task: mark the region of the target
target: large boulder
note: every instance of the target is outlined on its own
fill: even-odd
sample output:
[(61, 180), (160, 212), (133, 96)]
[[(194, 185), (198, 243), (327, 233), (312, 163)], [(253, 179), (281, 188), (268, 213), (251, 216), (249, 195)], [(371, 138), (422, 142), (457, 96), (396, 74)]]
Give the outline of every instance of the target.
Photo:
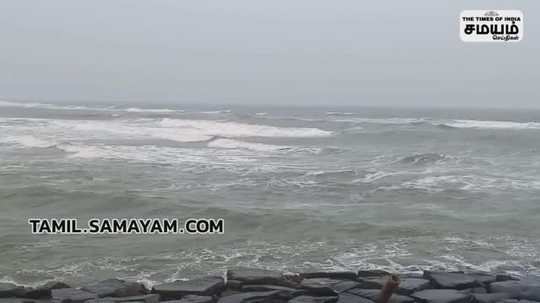
[(536, 301), (525, 300), (509, 299), (505, 299), (507, 300), (503, 300), (498, 303), (540, 303), (540, 302)]
[(118, 297), (135, 296), (142, 295), (147, 293), (147, 291), (143, 285), (139, 283), (133, 282), (127, 282), (122, 280), (116, 279), (108, 279), (94, 284), (89, 285), (82, 287), (82, 290), (97, 294), (100, 297)]
[(295, 283), (285, 278), (281, 272), (263, 269), (249, 268), (235, 268), (227, 271), (227, 279), (240, 281), (244, 284), (260, 284), (288, 286), (294, 286)]
[(74, 288), (63, 288), (59, 289), (52, 289), (51, 292), (52, 299), (56, 302), (63, 303), (81, 303), (89, 300), (98, 298), (97, 294), (82, 290)]
[(496, 303), (500, 301), (511, 298), (511, 295), (507, 293), (474, 293), (476, 294), (472, 294), (472, 295), (477, 303)]
[(540, 282), (537, 281), (523, 280), (518, 281), (514, 280), (509, 280), (507, 281), (490, 283), (489, 288), (490, 293), (506, 293), (510, 294), (514, 298), (524, 300), (540, 301)]
[(458, 289), (458, 290), (480, 286), (480, 283), (473, 277), (463, 273), (451, 272), (438, 272), (424, 271), (424, 278), (429, 279), (437, 288), (454, 289)]
[(339, 297), (333, 296), (299, 296), (289, 301), (289, 303), (332, 303), (337, 302), (338, 298)]
[(305, 279), (299, 284), (302, 288), (307, 290), (310, 294), (322, 296), (334, 296), (342, 292), (346, 291), (350, 289), (359, 287), (360, 283), (355, 281), (345, 280), (338, 280), (327, 278), (313, 278), (311, 279)]
[(218, 303), (241, 303), (260, 302), (258, 303), (266, 302), (270, 303), (275, 301), (279, 301), (279, 299), (282, 299), (280, 291), (269, 291), (267, 292), (255, 292), (239, 293), (227, 296), (221, 297), (218, 301)]
[(215, 301), (214, 297), (208, 296), (186, 295), (188, 296), (186, 296), (179, 300), (167, 301), (161, 301), (161, 303), (211, 303), (215, 302)]
[(396, 293), (404, 295), (408, 295), (414, 292), (420, 291), (426, 289), (432, 288), (431, 282), (429, 280), (417, 278), (402, 278), (400, 282), (399, 287), (396, 292)]
[(307, 292), (306, 290), (287, 287), (283, 286), (275, 285), (260, 285), (256, 284), (254, 285), (244, 285), (241, 287), (241, 291), (244, 292), (257, 292), (264, 291), (262, 292), (273, 291), (280, 291), (282, 296), (284, 297), (291, 298), (302, 295), (306, 294)]
[(38, 303), (39, 300), (28, 299), (26, 298), (20, 298), (11, 297), (7, 298), (0, 298), (0, 303)]
[(48, 299), (39, 299), (21, 298), (11, 297), (9, 298), (0, 298), (0, 303), (57, 303)]
[(90, 300), (89, 300), (84, 303), (159, 303), (159, 295), (155, 294), (149, 294), (145, 295), (132, 296), (122, 297), (108, 297)]
[(338, 299), (337, 303), (375, 303), (375, 302), (369, 299), (355, 295), (345, 292), (344, 293), (340, 293)]
[(38, 299), (51, 298), (51, 290), (53, 289), (70, 288), (70, 286), (62, 282), (55, 281), (51, 281), (46, 283), (35, 288), (25, 288), (20, 292), (19, 296), (25, 298)]
[(358, 278), (371, 278), (382, 277), (392, 275), (388, 272), (383, 270), (359, 270), (357, 274)]
[(339, 272), (316, 272), (300, 273), (299, 276), (305, 279), (316, 278), (328, 278), (340, 280), (356, 280), (358, 275), (354, 272), (348, 271), (341, 271)]
[[(347, 291), (347, 293), (353, 294), (362, 297), (366, 298), (373, 301), (377, 301), (380, 295), (380, 290), (370, 289), (361, 289), (355, 288)], [(390, 299), (388, 303), (412, 303), (416, 300), (408, 296), (393, 294)]]
[(483, 287), (473, 287), (475, 288), (470, 288), (462, 290), (459, 291), (461, 292), (471, 294), (483, 294), (487, 293), (487, 289)]
[(456, 290), (450, 289), (429, 289), (413, 293), (411, 296), (416, 299), (424, 303), (469, 303), (472, 299), (471, 295)]
[(311, 294), (321, 296), (336, 296), (337, 292), (333, 290), (332, 285), (342, 282), (338, 280), (329, 279), (325, 278), (314, 278), (312, 279), (304, 279), (300, 284), (301, 287)]
[(485, 286), (486, 286), (491, 283), (497, 281), (497, 277), (498, 276), (487, 273), (470, 273), (468, 275), (477, 281), (480, 285)]
[(178, 281), (157, 285), (153, 287), (152, 292), (160, 295), (163, 300), (171, 300), (180, 299), (185, 295), (212, 296), (221, 293), (225, 288), (225, 283), (223, 277), (211, 276), (210, 276), (184, 281)]
[(513, 280), (520, 280), (507, 274), (497, 274), (496, 277), (496, 281), (499, 282)]
[(389, 277), (383, 276), (379, 277), (360, 278), (358, 279), (360, 283), (359, 287), (357, 288), (372, 289), (381, 289), (386, 282), (388, 278)]
[(14, 297), (21, 293), (20, 292), (24, 290), (24, 287), (15, 285), (16, 284), (10, 283), (0, 283), (0, 298), (3, 297)]
[(240, 290), (242, 288), (243, 284), (241, 281), (235, 280), (227, 280), (226, 287), (232, 290)]

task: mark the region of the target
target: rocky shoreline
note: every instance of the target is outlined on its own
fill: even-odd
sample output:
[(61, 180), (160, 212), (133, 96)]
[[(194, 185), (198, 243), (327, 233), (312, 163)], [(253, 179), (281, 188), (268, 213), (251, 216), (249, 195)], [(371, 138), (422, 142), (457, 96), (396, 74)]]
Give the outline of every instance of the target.
[[(378, 270), (351, 272), (314, 272), (297, 274), (250, 268), (235, 268), (227, 271), (224, 277), (216, 276), (208, 276), (190, 280), (183, 280), (157, 285), (148, 290), (143, 284), (115, 279), (110, 279), (76, 288), (63, 282), (49, 282), (37, 288), (24, 287), (9, 283), (0, 283), (0, 303), (156, 303), (160, 302), (177, 303), (309, 303), (374, 303), (389, 273)], [(422, 274), (406, 274), (400, 276), (401, 280), (400, 286), (390, 299), (390, 303), (527, 303), (540, 302), (540, 279), (528, 278), (520, 279), (504, 274), (449, 272), (438, 272), (426, 271)]]

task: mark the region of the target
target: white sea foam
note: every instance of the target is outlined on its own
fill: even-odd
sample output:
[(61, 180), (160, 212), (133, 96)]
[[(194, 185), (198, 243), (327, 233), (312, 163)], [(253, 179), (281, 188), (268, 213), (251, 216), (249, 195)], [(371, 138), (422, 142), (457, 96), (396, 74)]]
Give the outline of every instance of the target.
[(112, 106), (96, 107), (92, 106), (72, 105), (63, 105), (43, 103), (29, 102), (20, 102), (4, 101), (0, 101), (0, 107), (7, 107), (30, 108), (37, 108), (55, 110), (77, 110), (100, 111), (122, 111), (140, 113), (164, 113), (183, 112), (183, 110), (164, 109), (142, 108), (133, 107), (129, 108), (117, 108)]
[(427, 122), (428, 120), (424, 118), (357, 118), (353, 118), (339, 119), (334, 119), (331, 121), (340, 122), (358, 123), (365, 124), (378, 124), (399, 125), (403, 125), (423, 123)]
[(450, 189), (456, 189), (468, 191), (504, 190), (540, 190), (540, 181), (536, 180), (520, 179), (512, 179), (505, 177), (498, 178), (474, 175), (444, 175), (442, 176), (429, 176), (410, 181), (404, 182), (401, 186), (405, 188), (419, 189), (431, 192), (438, 192)]
[(218, 148), (235, 149), (244, 149), (256, 151), (267, 152), (284, 151), (292, 149), (290, 146), (286, 146), (274, 145), (259, 143), (245, 142), (236, 140), (228, 139), (217, 139), (208, 143), (208, 147)]
[[(477, 120), (465, 120), (461, 119), (451, 120), (438, 120), (427, 118), (399, 118), (395, 117), (389, 118), (372, 118), (352, 117), (350, 118), (342, 118), (332, 119), (332, 121), (365, 124), (376, 124), (399, 125), (406, 125), (428, 123), (435, 126), (445, 126), (453, 128), (464, 128), (487, 129), (514, 129), (518, 130), (533, 129), (540, 129), (540, 122), (527, 122), (505, 121)], [(332, 113), (331, 115), (345, 115), (348, 113)]]
[(202, 111), (198, 113), (207, 114), (211, 114), (209, 115), (216, 114), (220, 114), (231, 113), (232, 111), (228, 109), (224, 110), (220, 110), (208, 111)]
[(133, 108), (129, 108), (125, 109), (126, 112), (145, 113), (143, 112), (154, 113), (168, 113), (179, 112), (183, 112), (183, 110), (162, 109), (141, 108), (131, 107)]
[(540, 129), (540, 122), (524, 122), (502, 121), (493, 121), (471, 120), (453, 120), (452, 122), (448, 122), (443, 124), (455, 128), (467, 128), (490, 129), (514, 129), (518, 130), (525, 129)]
[(342, 112), (330, 111), (325, 113), (330, 116), (344, 116), (357, 115), (357, 113), (351, 112)]
[(38, 138), (28, 135), (23, 135), (19, 136), (9, 136), (0, 138), (0, 143), (10, 144), (14, 144), (19, 146), (33, 148), (45, 148), (50, 147), (55, 145), (57, 143)]
[(179, 131), (190, 130), (195, 130), (206, 136), (239, 137), (322, 137), (332, 135), (332, 132), (314, 128), (304, 128), (278, 127), (266, 125), (232, 122), (208, 120), (168, 119), (170, 118), (166, 118), (161, 121), (160, 126), (178, 129)]

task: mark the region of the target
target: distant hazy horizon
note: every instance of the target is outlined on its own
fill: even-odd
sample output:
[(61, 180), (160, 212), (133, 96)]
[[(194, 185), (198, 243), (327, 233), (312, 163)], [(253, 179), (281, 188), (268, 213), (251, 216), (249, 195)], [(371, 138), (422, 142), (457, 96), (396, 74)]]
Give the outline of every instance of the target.
[[(154, 1), (102, 0), (75, 2), (66, 0), (46, 1), (4, 0), (0, 12), (0, 36), (3, 42), (0, 57), (0, 99), (16, 101), (81, 104), (95, 103), (166, 104), (199, 104), (220, 106), (245, 105), (363, 107), (419, 107), (540, 108), (537, 84), (540, 79), (538, 64), (540, 21), (540, 4), (536, 1), (452, 1), (378, 2), (360, 3), (348, 0), (337, 3), (315, 0), (254, 2), (245, 0), (233, 0), (222, 3), (207, 1)], [(520, 9), (524, 15), (524, 41), (510, 44), (460, 42), (458, 30), (458, 16), (465, 9)]]

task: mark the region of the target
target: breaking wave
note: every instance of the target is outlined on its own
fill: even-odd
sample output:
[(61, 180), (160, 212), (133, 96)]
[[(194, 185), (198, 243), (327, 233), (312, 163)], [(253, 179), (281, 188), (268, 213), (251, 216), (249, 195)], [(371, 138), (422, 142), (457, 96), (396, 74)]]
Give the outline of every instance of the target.
[(439, 120), (427, 118), (370, 118), (350, 117), (352, 118), (338, 119), (332, 119), (332, 121), (337, 122), (364, 124), (400, 125), (430, 125), (438, 127), (442, 129), (509, 129), (521, 130), (532, 129), (540, 129), (540, 122), (495, 121), (489, 120), (465, 120), (461, 119), (451, 120)]
[[(73, 142), (78, 142), (82, 140), (132, 140), (160, 139), (184, 143), (204, 142), (219, 138), (260, 137), (291, 138), (331, 136), (332, 132), (314, 128), (277, 127), (265, 125), (207, 120), (154, 119), (108, 120), (70, 120), (19, 118), (2, 118), (3, 129), (9, 135), (2, 139), (2, 142), (31, 147), (47, 147), (57, 144), (44, 141)], [(286, 147), (248, 143), (228, 140), (219, 140), (210, 146), (229, 148), (233, 147), (266, 150), (278, 150)]]
[(114, 106), (97, 107), (78, 105), (63, 105), (43, 103), (29, 102), (22, 102), (0, 101), (0, 107), (32, 108), (44, 109), (55, 110), (71, 110), (94, 111), (121, 111), (137, 113), (164, 113), (185, 112), (182, 110), (167, 109), (139, 108), (135, 107), (125, 108), (118, 108)]
[(0, 143), (7, 144), (13, 144), (24, 147), (35, 148), (46, 148), (55, 146), (57, 143), (37, 138), (33, 136), (27, 135), (22, 135), (20, 136), (11, 136), (0, 138)]
[(540, 129), (540, 122), (524, 122), (502, 121), (493, 121), (471, 120), (454, 120), (454, 121), (441, 124), (438, 126), (445, 126), (453, 128), (465, 128), (488, 129), (514, 129), (518, 130), (525, 129)]
[(208, 120), (195, 120), (173, 119), (166, 118), (160, 121), (160, 126), (169, 128), (173, 128), (181, 130), (192, 130), (197, 131), (207, 136), (238, 137), (319, 137), (331, 136), (333, 134), (331, 131), (327, 131), (316, 128), (305, 128), (283, 127), (278, 127), (266, 125), (231, 122)]

